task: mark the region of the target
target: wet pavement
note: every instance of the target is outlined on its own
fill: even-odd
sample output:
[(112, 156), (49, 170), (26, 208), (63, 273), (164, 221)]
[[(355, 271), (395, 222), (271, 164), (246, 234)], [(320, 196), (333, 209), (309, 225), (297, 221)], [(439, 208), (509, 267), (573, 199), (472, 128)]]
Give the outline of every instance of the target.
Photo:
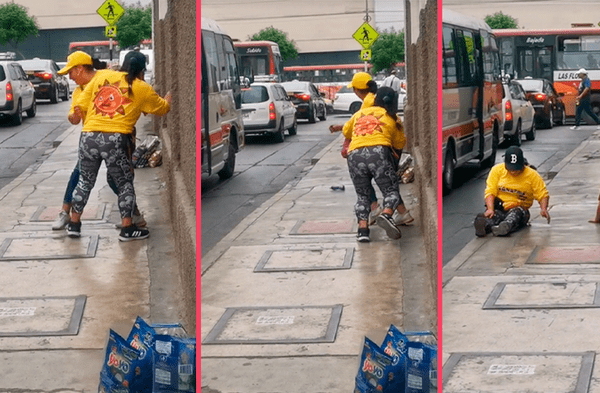
[[(58, 214), (67, 182), (76, 163), (80, 126), (70, 126), (59, 138), (43, 163), (32, 167), (0, 190), (0, 347), (0, 391), (73, 392), (97, 392), (106, 341), (111, 328), (126, 337), (138, 314), (151, 323), (177, 323), (182, 312), (178, 292), (180, 288), (171, 239), (170, 225), (162, 209), (164, 188), (159, 168), (137, 169), (135, 186), (139, 204), (151, 231), (150, 239), (130, 242), (119, 242), (115, 223), (120, 222), (115, 196), (106, 183), (106, 170), (103, 165), (83, 217), (81, 239), (68, 238), (64, 230), (52, 231), (51, 224)], [(142, 118), (137, 126), (141, 137), (150, 130), (149, 119)]]
[(539, 205), (534, 202), (530, 226), (507, 237), (475, 238), (443, 268), (443, 391), (448, 393), (469, 391), (486, 392), (600, 392), (600, 370), (595, 364), (600, 345), (597, 330), (600, 320), (600, 225), (589, 223), (596, 211), (600, 186), (600, 133), (596, 132), (550, 171), (551, 179), (547, 181), (550, 198), (550, 224), (539, 213)]
[[(201, 392), (348, 392), (353, 390), (364, 336), (381, 343), (391, 323), (404, 330), (431, 330), (436, 323), (435, 298), (427, 266), (418, 215), (415, 219), (416, 225), (402, 228), (402, 239), (389, 240), (382, 228), (372, 226), (370, 243), (357, 243), (356, 238), (356, 221), (353, 211), (356, 196), (345, 161), (340, 154), (342, 140), (340, 136), (318, 155), (299, 182), (287, 186), (250, 215), (202, 258), (201, 307)], [(412, 183), (400, 187), (402, 197), (414, 216), (419, 211)], [(345, 186), (345, 190), (331, 190), (332, 186)]]

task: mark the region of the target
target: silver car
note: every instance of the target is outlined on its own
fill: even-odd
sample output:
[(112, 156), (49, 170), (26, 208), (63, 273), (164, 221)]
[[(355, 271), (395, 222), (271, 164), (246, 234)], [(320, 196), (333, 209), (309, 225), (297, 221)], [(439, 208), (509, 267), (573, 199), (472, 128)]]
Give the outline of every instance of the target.
[(521, 145), (522, 134), (526, 135), (527, 140), (534, 140), (536, 131), (535, 116), (535, 111), (531, 103), (527, 98), (527, 95), (522, 86), (518, 83), (514, 81), (508, 81), (503, 83), (504, 95), (502, 103), (504, 123), (504, 136), (512, 145), (519, 146)]
[(23, 119), (23, 111), (26, 111), (28, 117), (34, 117), (36, 114), (36, 107), (35, 90), (33, 85), (28, 79), (27, 75), (16, 61), (0, 61), (0, 115), (11, 119), (13, 124), (20, 125)]
[(247, 88), (242, 88), (242, 111), (244, 130), (245, 135), (254, 134), (272, 134), (277, 142), (284, 142), (285, 130), (291, 135), (295, 135), (297, 131), (297, 126), (296, 111), (295, 107), (285, 90), (280, 84), (255, 82)]

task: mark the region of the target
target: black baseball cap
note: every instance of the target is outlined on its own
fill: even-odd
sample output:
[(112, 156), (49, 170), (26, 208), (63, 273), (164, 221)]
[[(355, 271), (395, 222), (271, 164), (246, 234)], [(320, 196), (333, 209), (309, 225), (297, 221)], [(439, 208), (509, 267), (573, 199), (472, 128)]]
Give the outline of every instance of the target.
[(525, 165), (525, 161), (524, 159), (523, 152), (520, 148), (515, 146), (511, 146), (506, 150), (504, 155), (505, 159), (505, 166), (507, 170), (512, 170), (514, 171), (523, 169)]

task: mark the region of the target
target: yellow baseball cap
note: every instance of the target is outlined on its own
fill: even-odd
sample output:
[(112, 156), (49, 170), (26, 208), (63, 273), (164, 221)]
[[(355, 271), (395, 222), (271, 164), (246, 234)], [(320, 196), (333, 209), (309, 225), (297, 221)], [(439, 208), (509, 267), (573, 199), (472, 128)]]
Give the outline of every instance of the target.
[(365, 72), (359, 72), (355, 74), (354, 75), (352, 81), (347, 87), (349, 88), (366, 89), (368, 88), (367, 82), (371, 80), (373, 80), (372, 79), (371, 75)]
[(67, 60), (67, 64), (62, 69), (57, 72), (61, 75), (67, 74), (73, 67), (80, 65), (94, 65), (91, 56), (86, 53), (82, 51), (75, 51), (68, 56)]

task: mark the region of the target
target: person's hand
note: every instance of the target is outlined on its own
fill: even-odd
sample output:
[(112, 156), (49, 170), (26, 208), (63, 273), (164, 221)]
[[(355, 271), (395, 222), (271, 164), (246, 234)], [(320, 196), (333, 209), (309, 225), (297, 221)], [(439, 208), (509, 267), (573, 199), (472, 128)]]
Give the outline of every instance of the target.
[(329, 126), (329, 131), (332, 133), (342, 131), (343, 127), (342, 125), (336, 125), (334, 124)]
[(68, 119), (70, 123), (75, 125), (79, 123), (81, 121), (82, 117), (82, 112), (80, 107), (75, 105), (74, 112), (68, 116)]
[(541, 209), (540, 215), (545, 218), (548, 218), (549, 217), (549, 213), (547, 209), (543, 209), (542, 211)]
[(171, 105), (172, 99), (172, 95), (170, 91), (168, 92), (167, 93), (164, 98), (168, 103), (170, 105)]
[(492, 218), (495, 214), (495, 213), (493, 209), (486, 209), (485, 214), (484, 212), (484, 216), (488, 218)]
[(587, 221), (590, 223), (596, 224), (600, 224), (600, 220), (598, 219), (594, 219)]

